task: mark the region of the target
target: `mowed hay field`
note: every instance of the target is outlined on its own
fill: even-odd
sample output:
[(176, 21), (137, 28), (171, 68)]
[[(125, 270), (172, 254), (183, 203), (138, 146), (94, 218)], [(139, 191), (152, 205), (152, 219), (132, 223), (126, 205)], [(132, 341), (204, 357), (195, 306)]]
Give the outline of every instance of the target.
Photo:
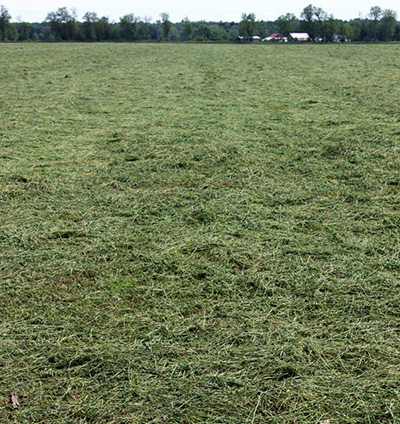
[[(399, 164), (400, 108), (400, 45), (269, 45), (77, 44), (1, 44), (0, 49), (0, 277), (0, 422), (23, 424), (129, 423), (314, 424), (329, 420), (333, 424), (400, 423), (400, 168)], [(14, 410), (9, 399), (14, 391), (21, 405)]]

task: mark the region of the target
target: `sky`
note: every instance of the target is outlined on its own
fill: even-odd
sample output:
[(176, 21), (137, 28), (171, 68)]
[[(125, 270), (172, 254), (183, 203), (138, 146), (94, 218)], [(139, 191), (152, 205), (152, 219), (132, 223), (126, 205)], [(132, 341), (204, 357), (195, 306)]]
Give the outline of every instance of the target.
[(311, 3), (340, 19), (349, 19), (366, 16), (372, 6), (378, 5), (383, 9), (393, 9), (400, 15), (400, 4), (398, 0), (379, 0), (375, 1), (355, 0), (318, 0), (314, 1), (308, 0), (288, 0), (284, 1), (268, 0), (181, 0), (150, 0), (146, 1), (130, 0), (1, 0), (0, 3), (8, 9), (13, 21), (20, 20), (30, 22), (42, 22), (50, 11), (56, 11), (59, 7), (76, 8), (79, 21), (87, 11), (95, 12), (100, 16), (108, 16), (111, 21), (119, 21), (120, 17), (128, 13), (132, 13), (137, 16), (144, 17), (151, 17), (153, 22), (160, 18), (160, 13), (165, 12), (169, 13), (171, 21), (176, 22), (180, 21), (186, 17), (193, 21), (203, 20), (208, 21), (240, 21), (241, 13), (255, 13), (258, 20), (275, 20), (279, 16), (290, 12), (299, 17), (303, 8)]

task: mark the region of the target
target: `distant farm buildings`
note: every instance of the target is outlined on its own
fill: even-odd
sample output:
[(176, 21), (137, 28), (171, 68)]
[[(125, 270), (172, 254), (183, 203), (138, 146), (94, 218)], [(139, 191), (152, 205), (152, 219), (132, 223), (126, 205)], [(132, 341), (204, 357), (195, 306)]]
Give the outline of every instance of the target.
[[(311, 41), (310, 37), (308, 33), (293, 33), (295, 32), (289, 34), (289, 37), (286, 37), (279, 33), (273, 33), (267, 37), (261, 39), (261, 37), (257, 35), (249, 37), (247, 36), (238, 36), (236, 40), (243, 42), (261, 42), (259, 41), (268, 42), (286, 42), (290, 41), (295, 42), (300, 42)], [(323, 41), (321, 40), (314, 40), (317, 41)]]
[(274, 41), (283, 42), (287, 41), (287, 37), (284, 37), (282, 34), (278, 33), (274, 33), (263, 39), (261, 40), (265, 42), (268, 41)]
[(289, 40), (294, 41), (309, 41), (310, 39), (310, 37), (308, 33), (294, 33), (294, 32), (289, 34)]
[[(243, 42), (261, 42), (259, 41), (267, 42), (286, 42), (290, 41), (295, 42), (301, 42), (310, 41), (311, 39), (308, 33), (293, 33), (295, 32), (289, 34), (289, 37), (286, 37), (279, 33), (274, 33), (265, 38), (261, 39), (261, 37), (257, 35), (249, 37), (250, 36), (238, 36), (236, 40)], [(322, 39), (316, 39), (313, 41), (322, 41)]]

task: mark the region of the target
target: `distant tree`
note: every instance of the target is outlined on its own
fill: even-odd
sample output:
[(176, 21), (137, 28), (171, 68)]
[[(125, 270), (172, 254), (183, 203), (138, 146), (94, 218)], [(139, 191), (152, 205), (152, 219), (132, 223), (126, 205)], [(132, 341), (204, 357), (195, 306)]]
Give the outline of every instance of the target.
[(201, 24), (193, 31), (193, 36), (196, 41), (219, 41), (230, 38), (228, 34), (223, 28), (216, 24), (212, 23), (201, 22)]
[(380, 19), (383, 13), (382, 9), (378, 6), (374, 6), (370, 8), (369, 17), (374, 20), (377, 21)]
[(280, 33), (286, 36), (288, 36), (290, 32), (293, 32), (297, 21), (297, 19), (295, 15), (291, 13), (287, 13), (286, 15), (279, 16), (277, 20), (278, 25)]
[(69, 12), (66, 7), (62, 7), (55, 12), (51, 12), (47, 15), (46, 20), (50, 25), (51, 32), (56, 39), (61, 40), (73, 40), (76, 36), (78, 32), (78, 27), (76, 11), (73, 9)]
[(165, 12), (164, 12), (159, 16), (161, 16), (162, 24), (162, 31), (163, 39), (168, 41), (172, 26), (171, 20), (170, 22), (169, 18), (169, 14)]
[(38, 34), (39, 34), (39, 39), (45, 41), (54, 41), (55, 39), (55, 38), (51, 31), (50, 25), (44, 25), (40, 30)]
[(250, 13), (250, 14), (243, 13), (241, 17), (241, 20), (239, 24), (239, 34), (244, 37), (248, 40), (251, 41), (257, 30), (258, 26), (258, 22), (256, 21), (256, 17), (254, 13)]
[(361, 37), (362, 27), (362, 23), (361, 19), (356, 19), (349, 22), (349, 24), (350, 28), (348, 34), (348, 39), (351, 41), (360, 41)]
[(137, 35), (137, 23), (139, 19), (140, 18), (133, 15), (135, 14), (129, 13), (131, 14), (127, 14), (120, 18), (120, 28), (122, 29), (123, 33), (123, 38), (126, 40), (132, 40), (136, 39)]
[(162, 37), (162, 32), (161, 23), (160, 21), (156, 21), (158, 22), (149, 25), (149, 29), (150, 37), (151, 40), (160, 40)]
[(366, 29), (368, 37), (371, 40), (378, 40), (379, 38), (379, 19), (381, 18), (382, 14), (382, 9), (378, 6), (373, 6), (375, 7), (371, 7), (370, 11), (368, 17), (369, 15), (370, 20), (367, 21), (366, 25)]
[(84, 37), (87, 40), (91, 41), (95, 41), (99, 38), (97, 38), (96, 23), (100, 20), (95, 12), (86, 12), (83, 18), (82, 28)]
[(329, 17), (328, 16), (327, 12), (325, 12), (322, 8), (314, 7), (314, 15), (316, 19), (318, 22), (322, 22), (328, 20)]
[(149, 17), (140, 18), (132, 14), (128, 14), (120, 18), (118, 23), (112, 22), (106, 17), (100, 17), (94, 12), (87, 12), (82, 17), (81, 22), (77, 21), (76, 11), (62, 7), (48, 14), (44, 22), (38, 23), (28, 23), (17, 17), (16, 22), (11, 22), (11, 17), (7, 10), (4, 6), (0, 6), (0, 40), (16, 40), (23, 41), (31, 39), (47, 41), (75, 40), (80, 41), (90, 40), (95, 41), (123, 39), (128, 40), (159, 40), (184, 41), (193, 39), (200, 41), (235, 40), (240, 36), (250, 41), (255, 34), (263, 38), (274, 32), (279, 32), (285, 35), (295, 31), (305, 32), (309, 33), (311, 39), (329, 41), (337, 40), (346, 41), (389, 41), (393, 40), (400, 41), (400, 24), (397, 20), (397, 13), (390, 9), (383, 10), (378, 5), (371, 8), (366, 18), (359, 17), (349, 21), (344, 21), (336, 19), (319, 7), (310, 4), (303, 9), (300, 19), (290, 13), (279, 16), (276, 21), (257, 21), (254, 13), (242, 14), (240, 22), (209, 22), (203, 21), (191, 22), (187, 17), (180, 22), (172, 24), (167, 13), (162, 13), (160, 19), (153, 23)]
[(261, 37), (262, 38), (264, 38), (268, 36), (273, 33), (279, 32), (279, 28), (276, 21), (274, 22), (263, 21), (259, 21), (258, 23), (257, 30), (257, 35)]
[(395, 27), (393, 39), (396, 41), (400, 41), (400, 25), (398, 22)]
[(325, 41), (332, 41), (333, 36), (337, 29), (337, 22), (332, 15), (329, 16), (322, 8), (316, 7), (311, 4), (304, 8), (301, 14), (301, 18), (304, 20), (301, 23), (301, 29), (306, 32), (310, 35), (311, 40), (315, 40), (317, 37), (321, 38)]
[(232, 40), (236, 40), (238, 38), (239, 34), (239, 27), (236, 23), (232, 25), (229, 30), (229, 38)]
[(332, 41), (334, 35), (336, 31), (336, 21), (332, 15), (328, 17), (328, 13), (321, 8), (315, 7), (314, 10), (314, 14), (317, 21), (317, 35), (325, 41)]
[(187, 16), (183, 21), (183, 36), (184, 40), (189, 40), (193, 33), (193, 25), (188, 18)]
[(10, 24), (11, 16), (8, 11), (6, 7), (2, 5), (0, 5), (0, 40), (4, 41), (8, 39), (8, 37), (7, 36), (10, 28)]
[(315, 8), (312, 4), (309, 4), (309, 5), (305, 7), (301, 13), (301, 18), (308, 22), (314, 21), (313, 20), (314, 16), (314, 12)]
[(150, 35), (149, 26), (151, 19), (151, 17), (148, 17), (146, 16), (138, 22), (138, 39), (142, 40), (146, 40), (150, 39)]
[(109, 22), (109, 18), (104, 16), (103, 16), (95, 23), (96, 35), (98, 41), (107, 40), (115, 40), (119, 39), (119, 35), (118, 24), (112, 23)]
[(394, 10), (388, 9), (387, 9), (383, 11), (380, 23), (380, 32), (382, 36), (382, 40), (385, 41), (391, 41), (394, 35), (395, 31), (397, 14)]
[(29, 39), (29, 24), (26, 22), (19, 22), (17, 26), (18, 34), (18, 39), (21, 41), (25, 41)]
[(337, 32), (338, 40), (336, 41), (344, 42), (350, 40), (349, 33), (350, 35), (351, 28), (349, 23), (346, 23), (341, 21), (337, 23)]
[(177, 26), (172, 26), (171, 30), (169, 34), (169, 40), (174, 42), (178, 41), (179, 37), (179, 33), (177, 28), (175, 27)]
[(331, 15), (332, 16), (327, 16), (324, 20), (319, 22), (319, 34), (321, 38), (325, 41), (330, 42), (332, 42), (339, 29), (338, 26), (338, 21)]
[(212, 33), (210, 25), (204, 22), (205, 23), (201, 23), (201, 25), (197, 27), (193, 34), (196, 41), (203, 41), (212, 40)]
[(311, 4), (310, 4), (304, 8), (301, 14), (302, 21), (300, 27), (303, 31), (308, 33), (311, 39), (314, 40), (317, 34), (317, 27), (314, 18), (314, 12), (316, 8)]
[(111, 39), (110, 36), (110, 25), (108, 17), (103, 16), (94, 21), (93, 25), (94, 27), (94, 31), (96, 36), (96, 40), (98, 41), (102, 41), (107, 39)]
[(116, 23), (109, 23), (107, 17), (107, 25), (105, 26), (106, 32), (106, 39), (113, 40), (117, 40), (120, 38), (119, 25)]

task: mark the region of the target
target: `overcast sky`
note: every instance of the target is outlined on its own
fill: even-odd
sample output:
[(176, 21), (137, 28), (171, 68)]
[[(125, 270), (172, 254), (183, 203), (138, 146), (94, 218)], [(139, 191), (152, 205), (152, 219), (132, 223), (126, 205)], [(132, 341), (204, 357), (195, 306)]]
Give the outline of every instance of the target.
[[(19, 16), (23, 21), (34, 22), (42, 22), (50, 11), (54, 11), (63, 6), (77, 9), (79, 21), (87, 11), (95, 12), (100, 16), (107, 16), (112, 20), (118, 21), (121, 16), (128, 13), (133, 13), (137, 16), (145, 16), (152, 17), (153, 21), (159, 19), (160, 12), (167, 12), (173, 22), (181, 21), (186, 16), (193, 21), (199, 20), (214, 21), (239, 21), (241, 14), (253, 12), (259, 20), (274, 20), (279, 16), (289, 12), (299, 16), (303, 8), (309, 4), (310, 0), (288, 0), (284, 1), (270, 0), (195, 0), (150, 0), (146, 1), (128, 0), (0, 0), (8, 10), (15, 22)], [(400, 9), (400, 4), (398, 0), (379, 0), (375, 1), (351, 0), (339, 0), (333, 1), (323, 0), (310, 1), (314, 6), (321, 7), (327, 12), (341, 19), (350, 19), (366, 15), (372, 6), (378, 5), (383, 9), (393, 9), (398, 13)]]

